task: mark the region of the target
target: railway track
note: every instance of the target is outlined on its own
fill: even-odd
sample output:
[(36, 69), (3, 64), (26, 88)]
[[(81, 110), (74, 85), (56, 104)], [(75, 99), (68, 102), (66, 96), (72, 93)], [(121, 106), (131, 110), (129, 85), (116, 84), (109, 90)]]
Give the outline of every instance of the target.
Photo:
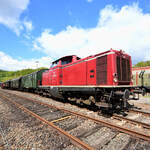
[[(45, 119), (50, 121), (47, 122), (50, 122), (61, 128), (66, 131), (69, 131), (69, 133), (83, 141), (88, 144), (92, 146), (91, 148), (98, 149), (98, 146), (100, 149), (100, 144), (94, 145), (93, 142), (94, 144), (94, 140), (91, 140), (93, 143), (90, 142), (90, 137), (91, 138), (93, 133), (99, 133), (99, 137), (99, 141), (105, 145), (108, 141), (112, 140), (110, 138), (111, 136), (112, 139), (117, 136), (118, 132), (115, 131), (117, 131), (126, 133), (132, 136), (133, 137), (137, 137), (147, 141), (150, 141), (150, 136), (142, 133), (137, 132), (133, 130), (129, 129), (107, 122), (106, 121), (93, 118), (92, 118), (88, 116), (67, 110), (62, 108), (58, 108), (54, 106), (34, 100), (30, 98), (26, 98), (22, 96), (14, 95), (21, 98), (22, 99), (17, 100), (17, 102), (18, 104), (18, 100), (21, 104), (19, 102), (19, 107), (22, 108), (24, 104), (26, 109), (30, 109), (30, 111), (35, 113), (36, 114), (44, 113), (45, 111), (45, 110), (39, 110), (35, 112), (35, 108), (43, 106), (45, 106), (47, 112), (49, 107), (49, 109), (54, 109), (52, 110), (56, 113), (58, 110), (67, 113), (67, 114), (54, 118), (56, 119), (50, 117)], [(82, 123), (82, 126), (86, 126), (89, 122), (88, 120), (85, 124), (85, 120), (79, 119), (79, 117), (81, 118), (90, 120), (95, 122), (97, 124), (93, 124), (93, 127), (91, 128), (89, 127), (90, 130), (88, 130), (81, 126)], [(109, 132), (110, 132), (110, 135), (108, 136), (106, 142), (104, 139), (100, 140), (100, 136), (104, 136), (100, 134), (103, 130), (103, 128)], [(38, 103), (39, 105), (33, 109), (31, 108), (30, 107), (33, 102), (34, 104), (34, 105)], [(119, 116), (113, 116), (116, 120), (116, 118), (119, 119)], [(69, 126), (66, 125), (70, 123), (71, 121), (71, 125)], [(126, 121), (130, 122), (131, 124), (131, 119), (130, 121), (126, 119)], [(111, 132), (110, 127), (112, 130), (112, 128), (116, 130), (114, 131), (113, 129)], [(76, 122), (76, 124), (72, 124), (72, 122)], [(144, 127), (148, 128), (145, 124), (145, 126), (142, 124)], [(13, 97), (11, 93), (11, 98)], [(27, 104), (26, 102), (28, 101), (29, 103)], [(25, 102), (21, 102), (22, 100)], [(72, 129), (77, 128), (74, 130)], [(77, 126), (81, 125), (80, 126), (80, 127)], [(101, 149), (103, 147), (102, 145)], [(16, 103), (16, 100), (14, 100), (15, 101)], [(109, 130), (108, 128), (109, 126)]]
[[(3, 139), (3, 149), (9, 149), (7, 150), (15, 149), (19, 149), (23, 150), (30, 149), (39, 149), (43, 150), (48, 149), (65, 149), (67, 150), (69, 146), (70, 147), (76, 149), (81, 149), (77, 147), (77, 143), (71, 141), (70, 138), (67, 138), (58, 132), (49, 127), (48, 125), (33, 117), (30, 114), (26, 113), (20, 109), (15, 109), (17, 108), (15, 104), (14, 103), (10, 103), (10, 101), (6, 101), (6, 99), (0, 99), (0, 101), (3, 101), (3, 103), (7, 103), (10, 109), (6, 112), (9, 113), (4, 115), (6, 116), (0, 116), (1, 120), (0, 121), (0, 125), (3, 131), (3, 135), (2, 133)], [(7, 109), (6, 104), (5, 107)], [(85, 146), (84, 149), (86, 149)]]
[[(30, 104), (25, 102), (26, 101), (22, 101), (22, 104), (18, 103), (17, 100), (15, 101), (7, 97), (8, 96), (1, 95), (2, 98), (9, 101), (10, 102), (16, 106), (20, 109), (32, 116), (36, 118), (38, 120), (47, 125), (51, 127), (55, 130), (62, 134), (70, 140), (72, 144), (76, 144), (74, 145), (80, 148), (79, 149), (81, 148), (89, 150), (90, 150), (94, 149), (89, 145), (85, 143), (79, 139), (66, 132), (57, 126), (54, 125), (53, 122), (56, 122), (60, 120), (56, 120), (56, 119), (52, 121), (52, 122), (47, 119), (47, 121), (45, 118), (41, 117), (43, 114), (44, 111), (44, 114), (47, 110), (43, 107), (39, 109), (40, 105), (39, 105), (35, 108), (34, 108), (36, 104), (35, 103), (31, 103), (34, 105), (32, 106), (30, 102)], [(66, 118), (68, 117), (64, 117), (64, 119)], [(37, 108), (39, 110), (36, 110)], [(51, 119), (53, 118), (52, 116)], [(41, 132), (42, 134), (42, 129)], [(25, 108), (24, 106), (25, 104)], [(35, 112), (36, 111), (36, 114)]]
[(122, 121), (128, 122), (134, 125), (148, 129), (150, 129), (150, 124), (142, 122), (135, 120), (124, 117), (123, 117), (119, 115), (113, 114), (112, 118), (115, 119)]
[[(121, 121), (123, 121), (131, 123), (140, 127), (150, 129), (150, 124), (148, 123), (141, 122), (143, 121), (141, 120), (139, 121), (135, 119), (129, 119), (131, 118), (120, 116), (122, 115), (113, 114), (112, 118), (117, 119)], [(148, 117), (150, 120), (150, 113), (148, 112), (141, 111), (131, 108), (133, 109), (129, 109), (127, 113), (127, 117), (129, 113), (132, 114), (134, 114), (138, 116), (136, 117), (140, 116), (144, 117)]]
[(142, 115), (150, 117), (150, 113), (148, 112), (140, 111), (135, 109), (131, 109), (128, 111), (134, 113), (138, 114), (142, 114)]

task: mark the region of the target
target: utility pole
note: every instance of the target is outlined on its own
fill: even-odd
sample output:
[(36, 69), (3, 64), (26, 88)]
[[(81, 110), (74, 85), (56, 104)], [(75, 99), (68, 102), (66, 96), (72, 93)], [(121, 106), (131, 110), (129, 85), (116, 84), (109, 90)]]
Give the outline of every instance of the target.
[(37, 70), (38, 68), (39, 61), (35, 61), (36, 65)]

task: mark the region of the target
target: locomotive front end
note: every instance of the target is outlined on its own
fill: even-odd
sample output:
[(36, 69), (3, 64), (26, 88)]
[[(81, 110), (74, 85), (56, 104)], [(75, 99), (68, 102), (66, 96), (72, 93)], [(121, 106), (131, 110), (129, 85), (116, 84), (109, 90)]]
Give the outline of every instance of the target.
[(114, 109), (118, 107), (118, 106), (122, 109), (127, 108), (128, 103), (127, 102), (131, 93), (132, 85), (132, 78), (131, 80), (132, 73), (131, 69), (132, 64), (131, 61), (131, 56), (125, 53), (121, 50), (120, 51), (114, 50), (111, 49), (111, 50), (104, 54), (96, 58), (96, 83), (99, 87), (97, 90), (97, 100), (96, 105), (100, 107), (110, 108)]
[(116, 53), (116, 74), (114, 74), (114, 82), (116, 82), (118, 86), (119, 85), (132, 85), (131, 74), (132, 76), (132, 70), (131, 72), (132, 67), (131, 60), (131, 56), (130, 56), (126, 54), (122, 51), (120, 51)]

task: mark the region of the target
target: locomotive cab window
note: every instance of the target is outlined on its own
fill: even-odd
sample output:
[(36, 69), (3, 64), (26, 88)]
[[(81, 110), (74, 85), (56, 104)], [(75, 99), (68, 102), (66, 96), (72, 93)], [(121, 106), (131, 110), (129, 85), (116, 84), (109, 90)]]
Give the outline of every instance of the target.
[(71, 63), (72, 61), (72, 56), (68, 56), (61, 59), (61, 65), (65, 65)]
[(54, 61), (56, 62), (53, 62), (50, 68), (54, 67), (58, 65), (59, 61)]
[(63, 57), (61, 60), (61, 65), (65, 65), (71, 63), (72, 61), (72, 56), (66, 56), (68, 57)]
[(80, 59), (80, 58), (74, 55), (70, 55), (72, 56), (66, 56), (59, 59), (53, 62), (50, 68), (52, 68), (58, 65), (59, 64), (60, 66), (59, 62), (61, 62), (61, 65), (65, 65), (76, 61)]

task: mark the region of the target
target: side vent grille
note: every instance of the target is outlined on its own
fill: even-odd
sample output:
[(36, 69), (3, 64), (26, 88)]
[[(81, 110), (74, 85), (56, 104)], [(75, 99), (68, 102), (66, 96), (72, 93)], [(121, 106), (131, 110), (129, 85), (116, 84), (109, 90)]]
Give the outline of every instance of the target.
[(121, 78), (121, 74), (120, 61), (120, 57), (117, 56), (117, 68), (118, 80), (120, 81), (122, 77)]
[(107, 56), (103, 56), (96, 59), (96, 76), (97, 84), (101, 84), (99, 85), (103, 84), (107, 84)]
[(117, 68), (118, 80), (121, 81), (130, 81), (130, 63), (128, 59), (122, 58), (119, 56), (117, 56)]

